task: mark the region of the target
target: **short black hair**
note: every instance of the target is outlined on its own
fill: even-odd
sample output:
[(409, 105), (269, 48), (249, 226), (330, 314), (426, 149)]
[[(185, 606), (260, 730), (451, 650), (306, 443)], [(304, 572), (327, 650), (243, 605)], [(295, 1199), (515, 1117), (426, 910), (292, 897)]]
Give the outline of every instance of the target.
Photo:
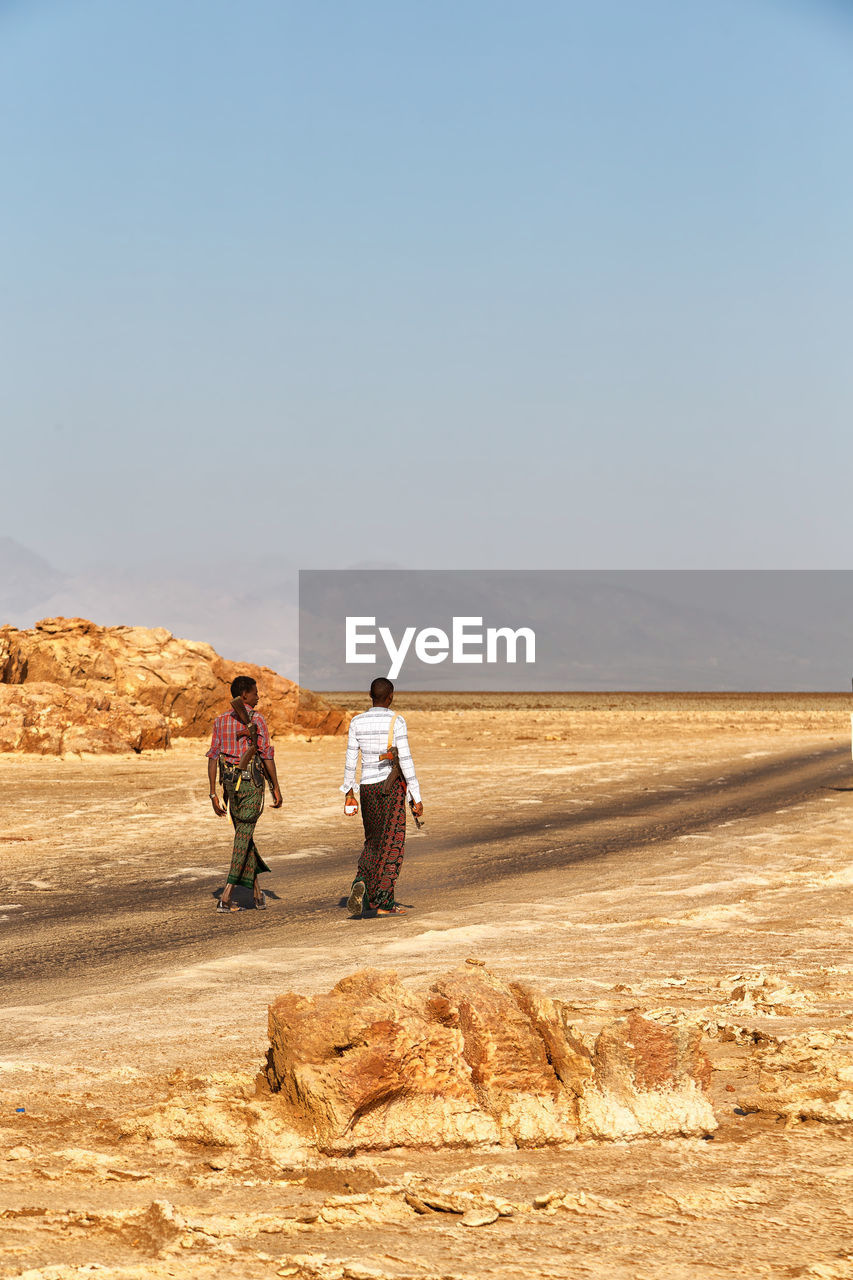
[(386, 701), (394, 692), (394, 685), (389, 679), (382, 677), (377, 677), (372, 682), (370, 688), (370, 695), (372, 700), (377, 701)]
[(257, 685), (256, 679), (246, 675), (242, 675), (237, 677), (231, 682), (230, 690), (232, 698), (241, 697)]

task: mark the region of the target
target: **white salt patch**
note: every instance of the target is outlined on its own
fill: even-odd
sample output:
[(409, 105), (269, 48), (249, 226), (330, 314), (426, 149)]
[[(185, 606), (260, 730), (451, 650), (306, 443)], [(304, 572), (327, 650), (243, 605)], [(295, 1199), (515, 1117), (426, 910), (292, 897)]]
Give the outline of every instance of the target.
[(168, 879), (172, 880), (180, 878), (191, 879), (199, 879), (209, 876), (221, 874), (221, 868), (217, 867), (187, 867), (179, 869), (170, 875)]
[(606, 766), (612, 762), (606, 761), (593, 761), (587, 763), (568, 766), (556, 767), (542, 769), (537, 772), (548, 775), (560, 775), (573, 773), (585, 769)]
[[(649, 918), (644, 920), (608, 921), (593, 921), (589, 922), (575, 921), (564, 921), (565, 929), (589, 930), (598, 932), (602, 931), (629, 928), (633, 929), (638, 924), (659, 923), (658, 918)], [(673, 922), (666, 920), (667, 925)]]
[(489, 925), (470, 925), (442, 930), (429, 930), (414, 937), (395, 939), (384, 945), (382, 951), (396, 953), (414, 950), (433, 950), (461, 943), (467, 944), (503, 936), (513, 930)]
[(838, 885), (853, 885), (853, 864), (831, 873), (823, 877), (819, 878), (818, 883), (829, 886)]
[(746, 920), (751, 918), (750, 913), (737, 904), (714, 906), (685, 913), (679, 920), (673, 923), (696, 925), (701, 925), (719, 923), (729, 923), (735, 919)]
[(697, 885), (686, 884), (679, 888), (667, 889), (658, 889), (654, 891), (662, 896), (682, 896), (693, 897), (733, 890), (741, 892), (746, 886), (763, 887), (769, 886), (771, 882), (765, 878), (750, 876), (746, 876), (740, 879), (706, 883)]

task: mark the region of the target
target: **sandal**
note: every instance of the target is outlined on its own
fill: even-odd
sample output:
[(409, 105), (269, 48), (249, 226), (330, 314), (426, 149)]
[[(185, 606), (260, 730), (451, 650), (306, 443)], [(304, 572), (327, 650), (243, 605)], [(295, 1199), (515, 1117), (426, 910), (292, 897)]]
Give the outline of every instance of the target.
[(401, 915), (409, 914), (409, 909), (396, 903), (390, 909), (376, 908), (376, 913), (378, 916)]
[(353, 883), (347, 903), (347, 910), (350, 918), (357, 918), (361, 917), (363, 913), (364, 901), (366, 890), (366, 883), (362, 880), (357, 880)]
[(256, 910), (265, 910), (267, 907), (266, 897), (263, 891), (261, 891), (260, 898), (255, 900), (254, 906)]
[(217, 903), (216, 911), (222, 913), (227, 913), (242, 911), (244, 908), (232, 903), (221, 900)]

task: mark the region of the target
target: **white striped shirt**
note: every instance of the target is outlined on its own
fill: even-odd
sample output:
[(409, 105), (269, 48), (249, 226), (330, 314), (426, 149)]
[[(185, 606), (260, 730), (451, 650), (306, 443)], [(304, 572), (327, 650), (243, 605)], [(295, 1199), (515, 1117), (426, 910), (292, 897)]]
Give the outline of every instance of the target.
[[(388, 776), (391, 768), (389, 762), (379, 762), (379, 755), (387, 750), (389, 726), (393, 712), (391, 708), (376, 706), (354, 717), (350, 724), (347, 747), (344, 782), (341, 789), (344, 793), (355, 785), (356, 770), (359, 752), (362, 762), (360, 784), (368, 785), (382, 781)], [(415, 803), (421, 802), (420, 791), (408, 742), (406, 722), (401, 715), (396, 716), (392, 745), (397, 747), (400, 766), (408, 785), (408, 791)]]

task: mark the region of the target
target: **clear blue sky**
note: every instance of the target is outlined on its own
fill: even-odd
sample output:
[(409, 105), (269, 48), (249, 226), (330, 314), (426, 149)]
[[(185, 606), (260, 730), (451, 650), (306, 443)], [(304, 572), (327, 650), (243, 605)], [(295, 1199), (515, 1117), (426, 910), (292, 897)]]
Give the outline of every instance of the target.
[[(0, 0), (0, 199), (4, 461), (1, 531), (69, 569), (77, 562), (214, 555), (218, 531), (249, 538), (307, 568), (381, 559), (415, 567), (843, 567), (848, 564), (853, 455), (853, 316), (853, 9), (827, 0), (191, 0)], [(257, 516), (236, 526), (228, 513), (248, 500)]]

